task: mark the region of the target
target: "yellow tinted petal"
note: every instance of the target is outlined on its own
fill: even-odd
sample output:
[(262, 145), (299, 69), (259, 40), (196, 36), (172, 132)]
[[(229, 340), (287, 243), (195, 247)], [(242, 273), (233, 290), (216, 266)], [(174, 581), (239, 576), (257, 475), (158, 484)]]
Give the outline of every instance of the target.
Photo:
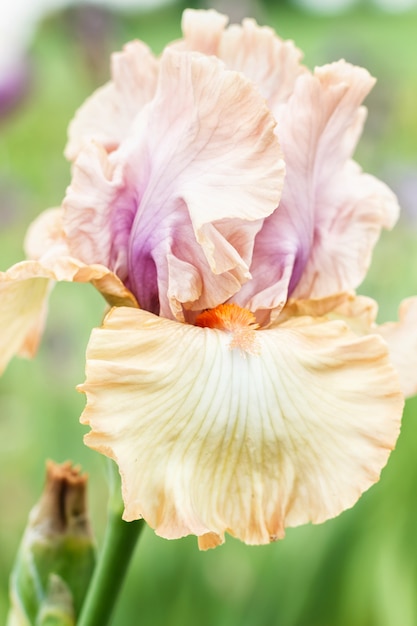
[(201, 548), (217, 545), (227, 532), (250, 544), (266, 543), (283, 536), (285, 527), (326, 520), (352, 505), (378, 477), (397, 438), (403, 403), (397, 378), (387, 356), (386, 344), (375, 334), (359, 338), (341, 321), (289, 320), (280, 326), (257, 332), (260, 349), (258, 356), (230, 347), (232, 336), (221, 330), (196, 327), (160, 318), (139, 310), (120, 308), (111, 310), (101, 329), (93, 331), (87, 353), (87, 382), (80, 388), (87, 394), (87, 405), (81, 420), (92, 427), (85, 443), (117, 461), (122, 477), (126, 520), (142, 517), (163, 537), (174, 538), (189, 534), (199, 535)]
[(0, 373), (4, 370), (11, 358), (17, 354), (30, 358), (36, 353), (45, 323), (49, 293), (55, 281), (90, 282), (97, 288), (111, 306), (138, 306), (135, 298), (117, 277), (104, 266), (96, 265), (88, 266), (73, 258), (56, 255), (52, 249), (39, 260), (23, 261), (0, 273)]
[(405, 300), (401, 303), (399, 310), (399, 321), (382, 324), (377, 330), (388, 343), (391, 359), (399, 375), (402, 389), (407, 398), (417, 393), (417, 297), (413, 297)]
[(50, 281), (46, 278), (30, 278), (22, 280), (3, 280), (4, 274), (0, 278), (0, 298), (1, 302), (0, 313), (0, 373), (4, 370), (10, 359), (16, 354), (27, 357), (33, 356), (38, 346), (46, 315), (46, 301), (50, 286)]

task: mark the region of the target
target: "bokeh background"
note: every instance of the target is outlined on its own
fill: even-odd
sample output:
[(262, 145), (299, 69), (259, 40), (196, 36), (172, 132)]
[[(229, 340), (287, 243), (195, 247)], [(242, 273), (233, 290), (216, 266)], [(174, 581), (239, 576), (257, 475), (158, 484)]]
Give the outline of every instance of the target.
[[(140, 543), (114, 619), (114, 626), (415, 626), (417, 622), (417, 401), (407, 402), (401, 436), (379, 483), (367, 492), (353, 509), (325, 524), (288, 530), (285, 540), (266, 547), (248, 547), (228, 537), (225, 546), (200, 554), (194, 537), (172, 542), (160, 539), (147, 527)], [(132, 0), (66, 6), (64, 0), (37, 1), (1, 0), (0, 53), (0, 264), (2, 270), (22, 258), (22, 242), (27, 225), (43, 209), (60, 204), (69, 180), (69, 167), (62, 155), (68, 122), (88, 93), (108, 79), (109, 53), (133, 38), (143, 39), (158, 53), (166, 42), (180, 36), (180, 16), (185, 4), (148, 2), (147, 8)], [(243, 0), (211, 3), (239, 20), (246, 14), (274, 27), (281, 37), (293, 39), (305, 54), (305, 63), (310, 67), (342, 58), (367, 67), (379, 80), (368, 100), (369, 118), (356, 157), (365, 169), (387, 181), (398, 194), (404, 212), (394, 232), (383, 235), (367, 279), (360, 290), (380, 301), (380, 321), (395, 318), (399, 300), (417, 292), (417, 11), (414, 0), (300, 0), (293, 2)], [(99, 324), (103, 309), (101, 297), (88, 285), (59, 284), (52, 295), (48, 327), (35, 361), (14, 360), (0, 380), (0, 624), (5, 622), (8, 604), (8, 577), (28, 513), (41, 491), (45, 458), (78, 462), (90, 475), (89, 499), (98, 545), (103, 537), (106, 512), (105, 465), (102, 458), (81, 443), (85, 429), (77, 422), (85, 401), (74, 389), (84, 378), (84, 352), (91, 326)]]

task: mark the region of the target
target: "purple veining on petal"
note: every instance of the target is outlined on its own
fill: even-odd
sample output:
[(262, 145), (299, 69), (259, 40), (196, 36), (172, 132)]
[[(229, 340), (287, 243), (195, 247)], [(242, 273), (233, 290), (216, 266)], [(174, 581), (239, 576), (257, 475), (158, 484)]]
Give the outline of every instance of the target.
[[(135, 295), (140, 303), (141, 307), (149, 311), (158, 315), (160, 311), (160, 305), (158, 289), (158, 271), (154, 256), (158, 257), (158, 251), (167, 244), (161, 232), (156, 229), (152, 231), (149, 228), (141, 230), (138, 228), (133, 230), (130, 237), (129, 246), (128, 262), (129, 272), (126, 283), (128, 287)], [(158, 269), (161, 270), (160, 264), (158, 264)]]
[(275, 122), (262, 99), (252, 85), (238, 73), (225, 70), (223, 63), (196, 53), (179, 53), (167, 48), (162, 57), (157, 88), (153, 99), (140, 109), (131, 124), (129, 134), (111, 154), (93, 143), (80, 152), (75, 165), (76, 178), (67, 197), (68, 219), (68, 236), (77, 240), (74, 250), (85, 262), (101, 262), (108, 266), (135, 295), (140, 307), (164, 317), (182, 320), (188, 312), (217, 306), (235, 294), (250, 277), (249, 269), (255, 237), (267, 217), (279, 201), (283, 179), (282, 153), (274, 132)]
[[(168, 276), (167, 259), (172, 250), (174, 239), (180, 240), (184, 232), (184, 228), (189, 230), (193, 237), (191, 222), (185, 206), (178, 199), (172, 207), (172, 197), (169, 205), (161, 198), (159, 204), (150, 203), (154, 206), (147, 206), (147, 198), (143, 198), (134, 220), (130, 234), (128, 250), (128, 276), (127, 283), (129, 287), (136, 296), (142, 308), (159, 315), (161, 306), (159, 291), (163, 287), (167, 290), (168, 284)], [(164, 206), (170, 206), (169, 214), (164, 210)]]
[(112, 269), (119, 277), (123, 282), (127, 282), (129, 274), (127, 249), (129, 244), (129, 239), (132, 226), (137, 210), (137, 201), (135, 197), (127, 197), (123, 195), (115, 206), (112, 215), (111, 221), (112, 243), (109, 264)]
[(249, 282), (243, 285), (239, 293), (231, 299), (243, 306), (250, 306), (253, 310), (274, 308), (282, 306), (297, 286), (309, 257), (313, 239), (313, 224), (308, 220), (300, 220), (294, 221), (291, 216), (290, 201), (284, 185), (283, 199), (275, 212), (264, 221), (262, 228), (256, 237), (250, 270), (252, 278)]

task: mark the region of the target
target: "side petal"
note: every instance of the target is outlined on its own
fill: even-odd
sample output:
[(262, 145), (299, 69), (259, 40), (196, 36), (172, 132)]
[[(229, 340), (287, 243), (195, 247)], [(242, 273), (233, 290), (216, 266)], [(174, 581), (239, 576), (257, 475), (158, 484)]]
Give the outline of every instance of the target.
[(377, 331), (387, 342), (389, 348), (391, 359), (399, 375), (402, 389), (406, 397), (414, 396), (417, 392), (417, 297), (413, 297), (407, 299), (402, 302), (399, 308), (399, 321), (386, 323), (378, 327)]
[(68, 141), (65, 151), (65, 156), (72, 161), (77, 157), (83, 145), (93, 139), (105, 147), (109, 152), (115, 149), (128, 134), (129, 128), (137, 114), (143, 107), (153, 97), (156, 85), (158, 66), (158, 62), (145, 44), (139, 41), (133, 41), (125, 45), (123, 51), (112, 54), (111, 67), (112, 80), (95, 92), (85, 102), (77, 112), (68, 129)]
[(398, 217), (398, 205), (394, 196), (383, 183), (370, 176), (363, 174), (351, 158), (365, 119), (365, 109), (360, 105), (375, 82), (366, 70), (342, 61), (316, 69), (314, 75), (304, 74), (298, 77), (291, 98), (274, 110), (278, 123), (278, 132), (286, 164), (286, 177), (279, 209), (266, 219), (256, 240), (251, 268), (252, 279), (239, 294), (239, 304), (252, 310), (280, 307), (284, 298), (322, 298), (338, 292), (354, 289), (363, 279), (369, 264), (372, 250), (382, 228), (391, 228)]
[(91, 427), (86, 444), (117, 461), (121, 473), (126, 521), (142, 517), (164, 538), (177, 538), (191, 533), (201, 537), (202, 548), (216, 546), (227, 532), (250, 544), (261, 544), (283, 537), (285, 526), (322, 522), (354, 504), (364, 490), (376, 481), (398, 437), (403, 400), (395, 373), (388, 358), (385, 342), (375, 334), (359, 338), (341, 321), (290, 320), (271, 330), (256, 331), (260, 349), (258, 357), (230, 347), (230, 335), (223, 331), (192, 326), (160, 318), (141, 310), (118, 308), (108, 314), (102, 328), (93, 331), (87, 351), (87, 382), (79, 388), (88, 398), (82, 421)]
[[(112, 212), (123, 187), (123, 180), (121, 174), (110, 161), (104, 148), (95, 141), (85, 146), (78, 156), (73, 166), (71, 183), (67, 190), (66, 196), (63, 202), (63, 226), (65, 241), (73, 256), (82, 260), (88, 264), (97, 263), (109, 266), (111, 261), (112, 247)], [(126, 277), (126, 273), (119, 270), (117, 262), (113, 262), (112, 267), (121, 277), (123, 281)]]
[(4, 370), (11, 358), (16, 354), (26, 357), (32, 357), (36, 353), (46, 320), (48, 297), (55, 281), (90, 282), (98, 289), (111, 306), (138, 306), (135, 298), (109, 269), (99, 265), (88, 266), (70, 257), (60, 257), (55, 259), (46, 259), (38, 261), (23, 261), (0, 273), (0, 298), (1, 302), (0, 317), (0, 373)]
[[(382, 228), (391, 229), (396, 222), (399, 212), (398, 202), (393, 192), (381, 181), (370, 175), (364, 174), (355, 162), (349, 162), (339, 174), (334, 176), (332, 182), (321, 195), (321, 210), (317, 217), (314, 229), (314, 241), (306, 264), (299, 282), (293, 293), (293, 297), (322, 297), (337, 291), (356, 288), (363, 280), (370, 266), (374, 246), (378, 240)], [(337, 217), (332, 207), (338, 207)]]
[(62, 209), (49, 209), (41, 214), (29, 227), (25, 240), (25, 249), (29, 259), (16, 264), (4, 272), (0, 272), (0, 299), (1, 303), (0, 316), (0, 373), (4, 370), (11, 358), (16, 354), (26, 357), (31, 357), (36, 353), (46, 320), (48, 297), (55, 281), (90, 282), (99, 291), (111, 306), (138, 306), (135, 298), (119, 279), (107, 268), (98, 264), (88, 265), (70, 256), (62, 228)]
[[(180, 309), (199, 309), (216, 306), (238, 291), (242, 283), (248, 280), (254, 240), (265, 217), (274, 211), (279, 201), (284, 175), (284, 167), (278, 141), (274, 133), (275, 122), (261, 97), (250, 82), (237, 72), (227, 71), (221, 62), (212, 57), (167, 49), (162, 56), (158, 86), (154, 98), (137, 118), (129, 138), (110, 156), (101, 148), (93, 145), (81, 153), (74, 167), (74, 175), (65, 200), (65, 230), (72, 253), (86, 263), (99, 262), (111, 268), (131, 289), (143, 308), (173, 318)], [(181, 280), (169, 281), (175, 266), (173, 256), (183, 265), (195, 267), (193, 283), (200, 291), (193, 291), (193, 302), (188, 299), (191, 292), (187, 284), (181, 291)]]
[(31, 272), (26, 272), (22, 267), (21, 276), (29, 274), (29, 278), (15, 279), (9, 279), (8, 273), (0, 273), (0, 297), (1, 301), (0, 314), (0, 326), (2, 330), (0, 334), (0, 372), (1, 374), (13, 356), (17, 354), (24, 357), (32, 357), (36, 352), (44, 326), (47, 308), (47, 297), (52, 283), (46, 278), (31, 278)]

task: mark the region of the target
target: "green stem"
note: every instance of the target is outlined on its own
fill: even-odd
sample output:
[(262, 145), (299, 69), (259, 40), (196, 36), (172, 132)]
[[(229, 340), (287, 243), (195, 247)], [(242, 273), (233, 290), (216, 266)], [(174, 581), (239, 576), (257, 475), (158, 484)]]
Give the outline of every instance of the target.
[(115, 470), (115, 464), (111, 462), (110, 472), (110, 494), (107, 526), (102, 550), (78, 621), (76, 626), (107, 626), (110, 622), (111, 616), (124, 581), (136, 543), (144, 525), (143, 520), (128, 522), (122, 520), (123, 507), (120, 495), (120, 482)]

